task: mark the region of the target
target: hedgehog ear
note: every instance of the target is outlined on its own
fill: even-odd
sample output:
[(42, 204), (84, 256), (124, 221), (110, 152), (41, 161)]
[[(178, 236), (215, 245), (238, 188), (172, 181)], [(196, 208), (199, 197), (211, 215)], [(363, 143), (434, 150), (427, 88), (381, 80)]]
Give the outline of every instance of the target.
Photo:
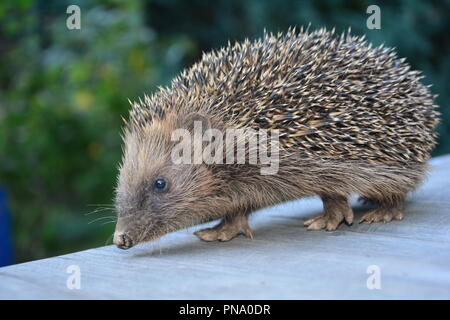
[(202, 134), (207, 130), (211, 128), (211, 124), (209, 119), (210, 118), (202, 114), (195, 112), (187, 115), (183, 120), (183, 127), (188, 130), (192, 132), (194, 131), (194, 128), (201, 127), (202, 133)]

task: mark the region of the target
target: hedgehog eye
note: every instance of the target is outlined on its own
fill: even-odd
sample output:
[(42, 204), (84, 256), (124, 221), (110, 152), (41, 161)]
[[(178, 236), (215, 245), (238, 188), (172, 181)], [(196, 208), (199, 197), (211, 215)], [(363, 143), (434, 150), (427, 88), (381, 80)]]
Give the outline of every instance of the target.
[(161, 192), (165, 191), (167, 187), (167, 183), (165, 179), (161, 178), (159, 178), (155, 180), (153, 186), (153, 190), (156, 192)]

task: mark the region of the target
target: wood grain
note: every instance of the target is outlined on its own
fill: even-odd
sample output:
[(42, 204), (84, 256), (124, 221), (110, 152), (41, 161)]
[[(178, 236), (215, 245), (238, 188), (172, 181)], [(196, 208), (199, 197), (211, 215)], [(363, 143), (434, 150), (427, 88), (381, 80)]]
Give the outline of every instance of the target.
[[(385, 224), (365, 224), (341, 225), (335, 232), (317, 231), (308, 231), (303, 226), (303, 220), (321, 212), (321, 202), (317, 199), (305, 199), (284, 204), (256, 212), (249, 221), (256, 237), (252, 240), (241, 237), (225, 243), (206, 243), (200, 241), (191, 233), (204, 226), (179, 231), (164, 237), (156, 243), (147, 243), (125, 251), (108, 246), (42, 260), (0, 268), (0, 299), (44, 299), (286, 299), (312, 299), (316, 298), (339, 299), (366, 299), (429, 298), (450, 299), (450, 156), (434, 158), (429, 178), (424, 184), (408, 201), (405, 219)], [(81, 289), (67, 289), (66, 282), (69, 275), (65, 269), (71, 265), (79, 265), (81, 272)], [(369, 290), (366, 285), (368, 275), (367, 268), (371, 265), (379, 266), (381, 273), (381, 289)], [(357, 222), (366, 208), (354, 204)]]

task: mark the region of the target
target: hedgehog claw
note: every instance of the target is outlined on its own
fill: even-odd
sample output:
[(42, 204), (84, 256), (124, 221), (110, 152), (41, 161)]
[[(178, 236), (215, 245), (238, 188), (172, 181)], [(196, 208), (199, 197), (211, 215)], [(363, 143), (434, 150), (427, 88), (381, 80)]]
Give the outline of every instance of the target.
[(323, 215), (317, 216), (304, 222), (304, 226), (306, 226), (308, 231), (309, 230), (318, 230), (325, 229), (328, 231), (332, 231), (336, 230), (339, 225), (343, 220), (343, 217), (340, 218), (324, 214)]
[(375, 223), (382, 222), (387, 223), (393, 220), (402, 220), (404, 216), (403, 212), (404, 211), (399, 209), (393, 208), (389, 209), (385, 208), (376, 208), (378, 209), (371, 210), (365, 214), (363, 216), (360, 220), (359, 223), (367, 222), (370, 223)]

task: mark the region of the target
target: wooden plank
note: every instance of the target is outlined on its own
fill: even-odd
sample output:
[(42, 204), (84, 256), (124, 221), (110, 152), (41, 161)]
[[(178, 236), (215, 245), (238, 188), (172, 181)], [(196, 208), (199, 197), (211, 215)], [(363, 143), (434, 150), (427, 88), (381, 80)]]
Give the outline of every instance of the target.
[[(251, 240), (241, 237), (226, 243), (203, 243), (191, 233), (201, 227), (182, 230), (166, 236), (156, 243), (143, 244), (126, 251), (109, 246), (22, 264), (0, 268), (0, 298), (44, 298), (71, 299), (84, 298), (117, 299), (121, 298), (180, 299), (234, 299), (365, 298), (369, 299), (422, 298), (450, 298), (450, 202), (447, 194), (449, 189), (450, 156), (433, 159), (433, 170), (428, 180), (419, 191), (409, 199), (405, 219), (387, 224), (354, 224), (350, 226), (343, 225), (335, 232), (308, 232), (302, 225), (305, 219), (322, 211), (319, 199), (306, 199), (283, 204), (257, 212), (250, 221), (255, 233), (255, 239)], [(81, 289), (68, 289), (65, 284), (69, 275), (66, 270), (69, 265), (78, 265), (81, 271)], [(372, 265), (378, 266), (381, 272), (381, 290), (368, 290), (366, 283), (368, 277), (367, 268)], [(356, 210), (357, 218), (361, 216), (364, 208), (360, 207)]]

